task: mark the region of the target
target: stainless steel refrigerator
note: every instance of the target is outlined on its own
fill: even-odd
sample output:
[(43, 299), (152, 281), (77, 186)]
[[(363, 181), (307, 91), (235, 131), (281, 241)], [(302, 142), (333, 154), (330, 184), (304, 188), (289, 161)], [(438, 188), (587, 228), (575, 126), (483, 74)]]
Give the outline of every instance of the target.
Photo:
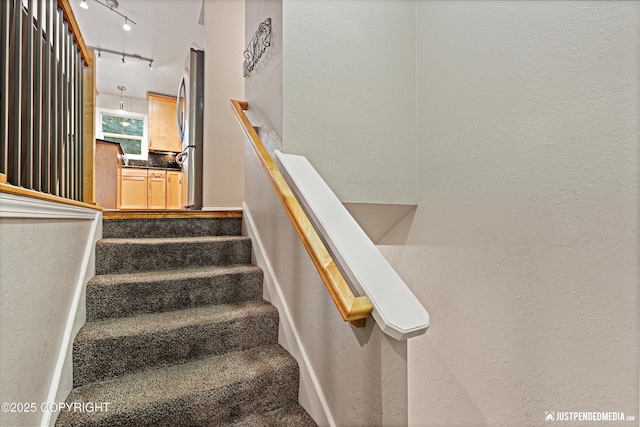
[(187, 181), (187, 201), (184, 207), (188, 209), (198, 210), (202, 209), (203, 142), (204, 79), (204, 51), (191, 48), (185, 62), (183, 76), (179, 86), (176, 106), (178, 127), (182, 143), (182, 151), (176, 158), (177, 162), (181, 165)]

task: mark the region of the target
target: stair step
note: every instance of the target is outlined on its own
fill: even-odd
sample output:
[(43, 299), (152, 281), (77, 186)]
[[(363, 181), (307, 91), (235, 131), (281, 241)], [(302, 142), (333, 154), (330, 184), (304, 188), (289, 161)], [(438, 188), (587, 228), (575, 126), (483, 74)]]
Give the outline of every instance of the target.
[(169, 270), (216, 265), (251, 264), (251, 241), (248, 237), (238, 236), (210, 236), (208, 237), (151, 238), (125, 239), (120, 238), (102, 239), (96, 243), (96, 274), (135, 273), (133, 272)]
[(87, 322), (143, 314), (164, 312), (215, 304), (225, 304), (262, 299), (263, 289), (263, 271), (254, 265), (234, 265), (232, 266), (217, 266), (180, 270), (101, 275), (93, 277), (86, 286)]
[(61, 411), (56, 422), (57, 426), (204, 426), (224, 425), (246, 417), (252, 413), (263, 413), (296, 403), (298, 396), (298, 367), (296, 362), (283, 348), (277, 345), (257, 348), (136, 373), (104, 382), (92, 384), (72, 390), (67, 399), (67, 403), (109, 402), (108, 411), (102, 412)]
[(184, 310), (91, 322), (87, 323), (77, 334), (73, 347), (73, 379), (74, 387), (119, 376), (151, 367), (184, 362), (193, 359), (277, 343), (279, 317), (277, 309), (263, 299), (235, 304), (215, 305)]
[(242, 217), (232, 217), (228, 218), (165, 218), (103, 219), (103, 238), (147, 238), (178, 237), (216, 236), (225, 235), (242, 235)]
[(317, 425), (305, 410), (299, 404), (295, 404), (262, 414), (252, 414), (242, 420), (232, 423), (231, 426), (236, 427), (279, 427), (284, 426), (307, 427), (316, 427)]

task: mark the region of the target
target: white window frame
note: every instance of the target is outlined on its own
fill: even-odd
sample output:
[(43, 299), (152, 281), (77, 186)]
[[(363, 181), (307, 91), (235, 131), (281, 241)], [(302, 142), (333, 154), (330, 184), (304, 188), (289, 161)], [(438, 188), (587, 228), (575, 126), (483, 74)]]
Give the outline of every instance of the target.
[[(110, 136), (118, 138), (141, 140), (141, 155), (124, 153), (128, 159), (141, 160), (148, 160), (148, 116), (144, 114), (129, 112), (124, 114), (120, 113), (116, 110), (101, 108), (96, 108), (96, 138), (100, 139), (104, 139), (105, 136)], [(107, 133), (103, 133), (102, 128), (102, 118), (103, 114), (125, 118), (129, 118), (140, 119), (144, 121), (143, 126), (143, 138), (135, 136)]]

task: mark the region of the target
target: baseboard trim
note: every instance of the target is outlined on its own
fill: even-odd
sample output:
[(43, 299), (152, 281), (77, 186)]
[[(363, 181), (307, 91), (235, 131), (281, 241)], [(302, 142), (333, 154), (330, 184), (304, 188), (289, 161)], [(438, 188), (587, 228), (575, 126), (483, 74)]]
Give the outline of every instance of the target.
[(213, 212), (218, 211), (238, 211), (242, 212), (243, 207), (220, 207), (206, 206), (201, 207), (201, 211)]
[(243, 203), (244, 221), (244, 227), (252, 242), (252, 248), (256, 265), (264, 270), (264, 283), (270, 297), (270, 302), (278, 308), (282, 333), (279, 337), (279, 343), (297, 360), (300, 370), (300, 386), (299, 397), (300, 403), (311, 416), (318, 425), (335, 427), (336, 425), (316, 375), (301, 341), (296, 327), (293, 323), (291, 313), (287, 305), (257, 229), (247, 205)]
[[(68, 383), (72, 383), (72, 349), (75, 332), (82, 325), (77, 323), (79, 321), (84, 324), (84, 313), (82, 313), (83, 319), (77, 318), (85, 285), (94, 274), (93, 253), (94, 246), (98, 233), (98, 228), (101, 223), (102, 215), (102, 211), (95, 211), (90, 232), (87, 240), (82, 262), (81, 269), (75, 288), (72, 304), (69, 311), (63, 336), (47, 399), (47, 408), (55, 407), (54, 403), (64, 401), (71, 390), (70, 386), (64, 387), (64, 381), (66, 377)], [(41, 425), (43, 427), (53, 426), (58, 415), (46, 410), (43, 414)]]

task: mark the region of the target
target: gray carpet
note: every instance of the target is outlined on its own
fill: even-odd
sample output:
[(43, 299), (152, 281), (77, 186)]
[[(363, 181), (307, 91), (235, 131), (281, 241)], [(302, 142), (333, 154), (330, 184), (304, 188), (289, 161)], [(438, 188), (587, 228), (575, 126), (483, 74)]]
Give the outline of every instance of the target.
[(86, 287), (87, 323), (76, 336), (73, 348), (73, 389), (66, 402), (70, 404), (108, 402), (108, 411), (61, 410), (56, 422), (58, 426), (310, 426), (317, 425), (297, 402), (299, 376), (297, 362), (277, 343), (278, 313), (274, 307), (262, 299), (262, 271), (250, 264), (251, 240), (239, 235), (241, 223), (235, 218), (196, 219), (104, 220), (103, 239), (96, 244), (96, 275)]

